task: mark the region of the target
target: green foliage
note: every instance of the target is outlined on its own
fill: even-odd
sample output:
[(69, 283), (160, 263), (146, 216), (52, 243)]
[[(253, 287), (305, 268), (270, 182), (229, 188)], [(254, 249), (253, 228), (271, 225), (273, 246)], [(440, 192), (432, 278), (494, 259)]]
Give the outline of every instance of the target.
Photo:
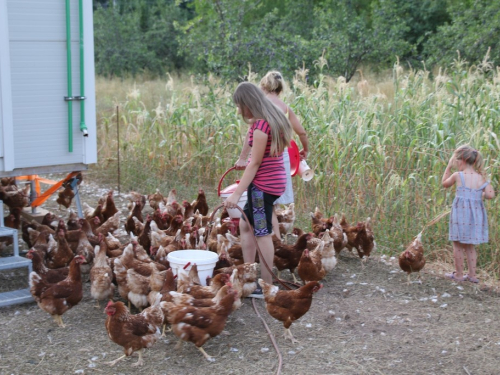
[[(290, 79), (295, 70), (305, 65), (310, 67), (309, 76), (316, 82), (321, 74), (342, 75), (349, 81), (361, 65), (369, 65), (374, 70), (382, 70), (390, 66), (396, 58), (420, 69), (424, 60), (428, 66), (439, 64), (449, 66), (457, 57), (457, 49), (463, 59), (478, 64), (491, 46), (489, 58), (493, 64), (499, 64), (500, 54), (498, 36), (500, 32), (500, 0), (489, 1), (429, 0), (416, 1), (396, 0), (114, 0), (93, 0), (95, 12), (96, 68), (98, 74), (122, 76), (144, 72), (161, 75), (168, 71), (182, 71), (201, 74), (212, 73), (230, 80), (241, 80), (247, 75), (249, 63), (255, 72), (261, 74), (271, 69), (277, 69)], [(323, 63), (315, 65), (321, 55)]]
[(500, 34), (500, 1), (494, 0), (495, 1), (453, 2), (448, 9), (451, 17), (451, 22), (438, 27), (437, 32), (431, 37), (424, 49), (428, 62), (432, 64), (438, 64), (446, 66), (454, 62), (457, 57), (457, 50), (462, 58), (471, 63), (476, 64), (481, 63), (489, 48), (491, 48), (491, 52), (489, 56), (491, 62), (495, 65), (500, 64), (500, 41), (498, 37)]
[(94, 14), (95, 57), (97, 74), (112, 76), (134, 75), (146, 72), (158, 75), (170, 70), (181, 70), (185, 63), (185, 59), (179, 56), (177, 38), (178, 32), (174, 26), (174, 22), (183, 22), (188, 19), (189, 12), (181, 7), (173, 0), (151, 0), (145, 1), (130, 0), (126, 1), (119, 1), (116, 7), (109, 3), (98, 6)]

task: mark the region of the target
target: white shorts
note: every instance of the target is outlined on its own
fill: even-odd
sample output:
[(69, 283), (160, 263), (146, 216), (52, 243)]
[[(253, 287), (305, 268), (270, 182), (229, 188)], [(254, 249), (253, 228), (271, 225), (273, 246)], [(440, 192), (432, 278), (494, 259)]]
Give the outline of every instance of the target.
[(283, 158), (286, 173), (287, 179), (286, 189), (284, 193), (274, 203), (274, 205), (279, 204), (287, 204), (294, 203), (294, 197), (292, 181), (290, 165), (290, 161), (287, 147), (284, 151)]

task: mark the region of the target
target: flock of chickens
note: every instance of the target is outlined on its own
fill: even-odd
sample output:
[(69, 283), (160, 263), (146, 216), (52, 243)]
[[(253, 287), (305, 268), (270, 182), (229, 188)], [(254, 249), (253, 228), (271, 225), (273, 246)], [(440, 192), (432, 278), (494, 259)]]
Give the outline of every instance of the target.
[[(228, 316), (242, 305), (242, 299), (250, 295), (259, 283), (263, 290), (267, 311), (284, 325), (286, 338), (296, 341), (290, 331), (291, 324), (305, 314), (311, 306), (313, 294), (322, 288), (320, 281), (335, 267), (339, 253), (344, 248), (355, 249), (363, 262), (376, 247), (370, 219), (350, 226), (343, 214), (340, 220), (335, 216), (325, 217), (318, 208), (311, 214), (312, 232), (306, 232), (294, 227), (295, 215), (293, 203), (279, 211), (280, 237), (272, 236), (275, 249), (274, 265), (278, 271), (289, 270), (296, 284), (295, 270), (302, 282), (295, 290), (282, 290), (257, 278), (258, 270), (257, 263), (244, 263), (237, 226), (224, 211), (214, 222), (210, 222), (209, 209), (204, 192), (201, 188), (195, 201), (178, 203), (175, 188), (165, 197), (159, 192), (146, 196), (133, 191), (128, 194), (130, 211), (123, 225), (128, 235), (120, 239), (114, 236), (115, 230), (123, 228), (120, 211), (115, 207), (112, 190), (101, 198), (95, 209), (84, 203), (84, 218), (79, 218), (71, 209), (67, 221), (48, 212), (41, 224), (34, 221), (29, 222), (20, 217), (21, 208), (29, 204), (28, 191), (17, 187), (13, 179), (1, 179), (0, 197), (10, 209), (4, 225), (21, 229), (23, 239), (29, 247), (27, 257), (33, 261), (33, 270), (29, 278), (31, 293), (41, 309), (49, 313), (60, 327), (64, 327), (62, 315), (82, 300), (83, 282), (90, 281), (90, 294), (96, 301), (109, 301), (104, 311), (107, 315), (106, 328), (110, 339), (124, 348), (125, 354), (110, 365), (137, 351), (140, 359), (135, 365), (142, 365), (142, 349), (150, 347), (164, 334), (166, 326), (183, 341), (193, 342), (208, 360), (214, 360), (201, 348), (207, 340), (220, 334), (224, 328)], [(188, 272), (180, 268), (175, 276), (167, 260), (168, 253), (185, 249), (202, 249), (215, 252), (219, 255), (213, 277), (201, 283), (195, 263)], [(419, 271), (425, 263), (419, 236), (400, 256), (400, 265), (408, 274)], [(281, 236), (291, 232), (296, 239), (293, 245), (286, 244)], [(131, 303), (141, 312), (130, 314)], [(128, 305), (116, 299), (115, 290)]]

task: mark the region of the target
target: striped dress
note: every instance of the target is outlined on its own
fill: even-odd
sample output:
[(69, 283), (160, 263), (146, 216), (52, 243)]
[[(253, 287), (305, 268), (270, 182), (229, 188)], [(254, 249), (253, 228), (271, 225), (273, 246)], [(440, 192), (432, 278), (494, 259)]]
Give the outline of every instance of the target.
[(268, 138), (264, 156), (261, 164), (252, 182), (257, 188), (266, 193), (277, 196), (281, 196), (285, 192), (287, 180), (286, 179), (286, 173), (283, 158), (283, 153), (275, 157), (270, 155), (271, 143), (271, 129), (267, 121), (263, 120), (258, 120), (249, 128), (249, 145), (253, 147), (253, 132), (257, 129), (267, 134)]

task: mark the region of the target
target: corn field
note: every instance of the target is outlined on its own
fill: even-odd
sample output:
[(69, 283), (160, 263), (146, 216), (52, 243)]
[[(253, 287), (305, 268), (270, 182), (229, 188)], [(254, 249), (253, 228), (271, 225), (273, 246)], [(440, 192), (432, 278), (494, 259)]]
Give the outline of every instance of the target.
[[(476, 68), (457, 60), (449, 69), (436, 72), (405, 70), (397, 63), (387, 79), (371, 79), (346, 83), (345, 79), (322, 76), (315, 83), (307, 82), (307, 69), (300, 69), (281, 98), (297, 113), (308, 133), (310, 148), (308, 163), (315, 171), (315, 178), (307, 183), (294, 177), (294, 187), (298, 227), (310, 229), (309, 213), (317, 206), (326, 215), (345, 213), (347, 220), (354, 223), (371, 217), (379, 251), (393, 255), (401, 251), (432, 219), (450, 208), (455, 192), (441, 188), (441, 178), (453, 150), (466, 142), (482, 152), (493, 187), (498, 190), (500, 111), (500, 69), (495, 70), (486, 62)], [(97, 83), (99, 162), (90, 172), (93, 177), (114, 187), (120, 181), (122, 193), (130, 190), (151, 193), (157, 188), (165, 194), (172, 188), (177, 188), (179, 198), (195, 200), (198, 187), (203, 186), (212, 205), (219, 202), (216, 193), (219, 178), (238, 158), (247, 126), (238, 115), (231, 96), (237, 84), (225, 84), (212, 77), (175, 79), (167, 74), (165, 80), (134, 82), (98, 78)], [(498, 277), (500, 256), (499, 211), (499, 198), (486, 202), (489, 220), (490, 243), (479, 246), (477, 266)], [(448, 237), (448, 216), (425, 230), (423, 237), (429, 259), (442, 259), (451, 255)], [(248, 79), (257, 84), (261, 78), (249, 71)], [(227, 185), (239, 177), (239, 171), (228, 176)]]

